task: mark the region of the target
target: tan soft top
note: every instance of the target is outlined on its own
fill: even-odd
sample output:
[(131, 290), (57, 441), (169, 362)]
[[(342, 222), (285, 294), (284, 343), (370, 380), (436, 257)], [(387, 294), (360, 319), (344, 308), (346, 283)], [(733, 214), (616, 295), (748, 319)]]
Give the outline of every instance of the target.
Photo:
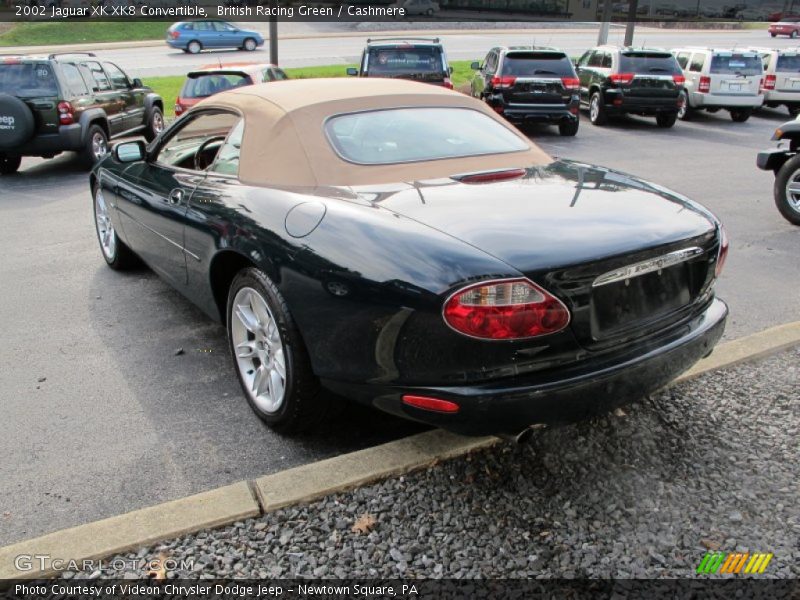
[(518, 133), (529, 146), (529, 150), (511, 153), (386, 165), (366, 165), (354, 164), (341, 158), (332, 147), (324, 131), (324, 121), (330, 116), (357, 111), (414, 106), (441, 107), (464, 107), (478, 110), (511, 129), (516, 131), (482, 102), (457, 92), (428, 84), (396, 79), (361, 78), (355, 79), (302, 79), (269, 83), (245, 87), (215, 95), (199, 103), (198, 107), (231, 109), (241, 113), (245, 119), (239, 171), (240, 180), (251, 185), (302, 186), (318, 186), (333, 185), (350, 186), (412, 181), (445, 177), (462, 173), (547, 164), (553, 159)]

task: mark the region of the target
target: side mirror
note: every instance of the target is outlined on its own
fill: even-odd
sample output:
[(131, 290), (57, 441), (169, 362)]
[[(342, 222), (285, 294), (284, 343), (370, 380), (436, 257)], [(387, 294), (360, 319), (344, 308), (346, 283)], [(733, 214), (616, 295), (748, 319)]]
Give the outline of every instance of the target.
[(139, 78), (134, 78), (132, 81), (132, 87), (135, 88), (140, 88), (144, 87), (144, 85), (141, 79)]
[(478, 62), (472, 62), (470, 66), (471, 70), (475, 70), (476, 71), (480, 70), (480, 63)]
[(114, 157), (118, 162), (125, 163), (130, 163), (144, 160), (146, 154), (146, 150), (144, 142), (137, 140), (135, 141), (119, 143), (115, 145), (112, 152)]
[(358, 69), (354, 67), (348, 67), (346, 70), (347, 75), (350, 76), (358, 76), (359, 74)]
[(448, 66), (448, 74), (451, 75), (453, 74), (454, 70), (455, 69), (451, 66)]

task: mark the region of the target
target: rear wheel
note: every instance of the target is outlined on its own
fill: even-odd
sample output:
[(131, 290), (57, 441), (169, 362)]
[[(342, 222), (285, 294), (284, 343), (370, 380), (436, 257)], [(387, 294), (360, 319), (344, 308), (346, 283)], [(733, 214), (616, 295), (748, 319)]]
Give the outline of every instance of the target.
[(731, 119), (735, 122), (744, 122), (748, 120), (752, 113), (752, 109), (748, 108), (744, 108), (740, 109), (731, 109), (730, 112)]
[(579, 120), (575, 119), (577, 120), (572, 121), (568, 121), (560, 123), (558, 127), (561, 136), (574, 136), (577, 134), (579, 127)]
[(202, 49), (202, 45), (198, 41), (194, 40), (187, 45), (187, 52), (191, 54), (195, 54), (199, 53)]
[(774, 33), (772, 33), (770, 34), (772, 38), (774, 38), (778, 35)]
[(247, 38), (246, 40), (245, 38), (243, 45), (243, 49), (247, 51), (255, 51), (257, 47), (257, 43), (255, 39), (251, 38)]
[(790, 34), (790, 38), (794, 39), (797, 38), (798, 34), (796, 30), (793, 30)]
[(93, 191), (94, 201), (94, 209), (96, 232), (103, 256), (106, 262), (112, 269), (119, 270), (127, 269), (138, 264), (137, 258), (133, 251), (118, 238), (110, 218), (109, 207), (102, 189), (98, 184)]
[(602, 98), (601, 92), (597, 91), (592, 94), (590, 99), (589, 110), (589, 117), (593, 125), (600, 126), (605, 125), (608, 121), (608, 116)]
[(145, 139), (149, 142), (151, 142), (164, 130), (164, 119), (163, 114), (160, 108), (156, 106), (154, 106), (151, 111), (144, 134)]
[(327, 411), (327, 399), (320, 391), (319, 382), (313, 373), (306, 349), (284, 299), (273, 282), (260, 269), (248, 268), (237, 274), (229, 290), (227, 308), (228, 338), (236, 372), (245, 395), (253, 411), (273, 429), (286, 433), (293, 433), (309, 429), (323, 419)]
[(21, 157), (8, 157), (2, 156), (0, 159), (0, 175), (8, 175), (13, 174), (17, 172), (21, 164)]
[(799, 113), (800, 115), (800, 105), (787, 105), (787, 108), (790, 115), (796, 117)]
[(108, 138), (103, 128), (97, 124), (92, 124), (89, 129), (84, 148), (82, 152), (82, 160), (86, 166), (91, 167), (100, 160), (105, 157), (108, 152)]
[(657, 113), (656, 118), (657, 125), (661, 128), (669, 128), (673, 127), (678, 117), (677, 112), (670, 113)]
[(679, 94), (679, 106), (677, 114), (678, 118), (682, 120), (690, 120), (693, 115), (693, 111), (689, 104), (688, 94), (685, 90), (681, 90)]

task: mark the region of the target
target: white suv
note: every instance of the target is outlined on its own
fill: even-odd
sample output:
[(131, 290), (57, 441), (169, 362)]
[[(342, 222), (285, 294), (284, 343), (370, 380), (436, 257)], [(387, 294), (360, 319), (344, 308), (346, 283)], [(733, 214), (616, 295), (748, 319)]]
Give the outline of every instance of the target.
[(761, 59), (758, 53), (745, 50), (724, 50), (705, 48), (681, 48), (672, 50), (685, 74), (685, 89), (681, 92), (684, 100), (679, 111), (679, 119), (690, 119), (694, 110), (702, 109), (715, 112), (721, 109), (729, 110), (732, 120), (736, 122), (743, 122), (747, 120), (754, 109), (760, 107), (765, 100), (760, 89), (763, 76), (763, 68)]
[(773, 108), (784, 105), (792, 116), (800, 115), (800, 48), (783, 49), (751, 48), (761, 56), (763, 62), (764, 74), (761, 91), (764, 96), (764, 105)]

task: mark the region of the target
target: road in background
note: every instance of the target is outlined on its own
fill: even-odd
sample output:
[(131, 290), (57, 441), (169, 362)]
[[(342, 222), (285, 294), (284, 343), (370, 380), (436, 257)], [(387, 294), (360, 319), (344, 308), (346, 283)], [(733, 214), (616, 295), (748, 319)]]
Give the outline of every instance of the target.
[[(127, 49), (97, 51), (98, 55), (117, 64), (133, 76), (145, 77), (168, 75), (181, 75), (200, 65), (236, 61), (269, 61), (268, 44), (252, 53), (237, 51), (210, 51), (192, 56), (164, 45), (160, 45)], [(597, 34), (594, 29), (561, 31), (554, 29), (527, 33), (477, 32), (439, 36), (451, 60), (465, 60), (482, 58), (495, 45), (552, 45), (563, 49), (572, 55), (578, 55), (595, 44)], [(285, 67), (315, 66), (330, 64), (346, 64), (358, 61), (367, 37), (396, 36), (403, 33), (394, 32), (378, 33), (366, 31), (363, 35), (336, 37), (281, 39), (279, 49), (280, 64)], [(684, 30), (660, 30), (648, 29), (638, 31), (634, 44), (669, 48), (688, 45), (710, 45), (718, 47), (737, 47), (758, 46), (783, 47), (796, 46), (797, 42), (784, 37), (772, 39), (765, 30), (688, 31)], [(614, 28), (609, 37), (609, 43), (622, 43), (625, 31)], [(259, 23), (249, 23), (242, 26), (263, 29), (266, 25)], [(437, 32), (431, 31), (430, 36), (435, 36)]]

